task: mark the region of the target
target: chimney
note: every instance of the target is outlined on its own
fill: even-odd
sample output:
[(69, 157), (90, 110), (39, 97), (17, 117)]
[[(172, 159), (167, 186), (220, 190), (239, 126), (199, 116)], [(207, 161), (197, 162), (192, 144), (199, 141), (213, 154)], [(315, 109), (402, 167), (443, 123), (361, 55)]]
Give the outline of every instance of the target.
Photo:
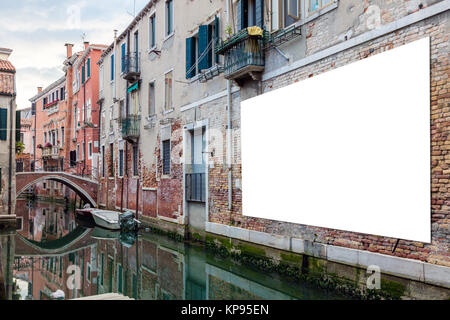
[(88, 47), (89, 46), (89, 42), (87, 41), (85, 41), (84, 44), (84, 49), (86, 50)]
[(72, 53), (73, 45), (73, 44), (66, 43), (65, 45), (67, 50), (67, 58), (68, 58), (72, 57), (73, 51)]
[(12, 50), (7, 48), (0, 48), (0, 59), (4, 60), (8, 60), (8, 59), (12, 52)]
[(43, 91), (43, 87), (37, 87), (38, 94), (42, 92)]

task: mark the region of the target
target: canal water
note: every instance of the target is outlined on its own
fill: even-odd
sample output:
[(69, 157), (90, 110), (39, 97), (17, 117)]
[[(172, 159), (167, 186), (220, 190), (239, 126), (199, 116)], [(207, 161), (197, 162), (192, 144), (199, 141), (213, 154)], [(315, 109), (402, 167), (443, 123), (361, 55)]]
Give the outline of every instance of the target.
[(339, 299), (344, 298), (331, 293), (276, 274), (269, 274), (240, 264), (230, 258), (224, 258), (208, 252), (202, 247), (175, 241), (167, 237), (144, 231), (135, 237), (88, 226), (75, 220), (74, 207), (63, 201), (41, 201), (22, 199), (17, 201), (17, 215), (21, 220), (20, 229), (15, 233), (0, 235), (0, 299), (33, 300), (70, 299), (113, 292), (120, 293), (135, 299), (150, 300), (214, 300), (223, 299), (240, 300), (281, 299), (285, 300), (298, 299)]

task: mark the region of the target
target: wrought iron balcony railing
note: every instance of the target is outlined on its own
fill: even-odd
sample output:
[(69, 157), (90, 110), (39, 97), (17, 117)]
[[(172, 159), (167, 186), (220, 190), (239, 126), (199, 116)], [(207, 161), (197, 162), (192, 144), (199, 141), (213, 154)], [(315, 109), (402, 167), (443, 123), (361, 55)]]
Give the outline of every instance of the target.
[(130, 81), (134, 81), (139, 79), (140, 77), (140, 57), (139, 53), (135, 52), (133, 52), (123, 57), (123, 61), (122, 62), (124, 67), (123, 74), (123, 78)]
[(140, 116), (136, 115), (129, 115), (124, 118), (121, 119), (121, 125), (122, 137), (126, 140), (134, 140), (140, 137)]
[(263, 71), (265, 67), (265, 55), (264, 51), (265, 41), (265, 33), (260, 27), (251, 27), (242, 30), (225, 41), (219, 41), (216, 45), (216, 54), (220, 54), (224, 55), (224, 74), (225, 78), (238, 81), (244, 78), (251, 77), (255, 79), (255, 76)]

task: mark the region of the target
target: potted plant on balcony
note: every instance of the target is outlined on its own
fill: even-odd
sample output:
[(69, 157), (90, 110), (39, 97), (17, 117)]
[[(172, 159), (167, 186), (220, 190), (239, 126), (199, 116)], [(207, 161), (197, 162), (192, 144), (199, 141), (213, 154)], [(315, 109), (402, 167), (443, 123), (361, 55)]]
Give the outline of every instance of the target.
[(39, 149), (43, 149), (43, 148), (42, 144), (38, 144), (37, 147)]
[(44, 147), (45, 148), (51, 148), (54, 146), (49, 142), (47, 142)]
[(25, 146), (23, 142), (21, 141), (17, 141), (16, 144), (16, 153), (17, 155), (21, 155), (23, 152), (25, 148)]

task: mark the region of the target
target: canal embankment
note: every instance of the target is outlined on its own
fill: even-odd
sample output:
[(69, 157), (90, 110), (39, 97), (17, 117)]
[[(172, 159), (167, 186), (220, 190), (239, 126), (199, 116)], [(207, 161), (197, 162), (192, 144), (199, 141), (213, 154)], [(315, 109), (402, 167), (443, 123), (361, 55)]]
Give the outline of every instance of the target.
[[(237, 262), (253, 267), (261, 271), (277, 273), (358, 299), (450, 299), (450, 268), (416, 260), (381, 254), (364, 250), (353, 249), (320, 243), (309, 240), (271, 234), (215, 223), (206, 222), (206, 232), (196, 232), (178, 224), (152, 219), (145, 218), (143, 220), (144, 227), (155, 233), (164, 234), (176, 240), (194, 242), (217, 254), (230, 257)], [(374, 273), (379, 269), (379, 288), (369, 289), (368, 282), (375, 283)]]

